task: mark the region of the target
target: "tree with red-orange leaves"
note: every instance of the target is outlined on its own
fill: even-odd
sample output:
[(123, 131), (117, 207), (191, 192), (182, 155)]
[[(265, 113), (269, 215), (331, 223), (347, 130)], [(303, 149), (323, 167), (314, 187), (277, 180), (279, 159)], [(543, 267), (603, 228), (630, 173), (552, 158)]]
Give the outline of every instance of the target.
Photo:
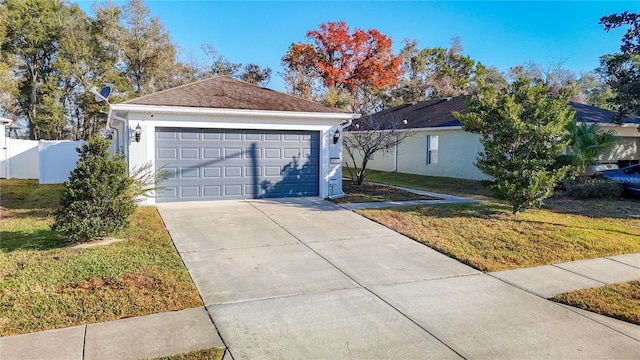
[(314, 85), (322, 84), (325, 89), (322, 101), (328, 104), (349, 109), (356, 112), (368, 112), (372, 110), (371, 103), (375, 98), (377, 93), (396, 85), (398, 79), (402, 74), (402, 59), (392, 52), (392, 39), (376, 29), (363, 30), (355, 29), (352, 33), (344, 21), (322, 23), (317, 30), (311, 30), (306, 33), (307, 43), (302, 42), (292, 44), (282, 61), (286, 71), (285, 78), (290, 89), (298, 89), (295, 94), (309, 94)]

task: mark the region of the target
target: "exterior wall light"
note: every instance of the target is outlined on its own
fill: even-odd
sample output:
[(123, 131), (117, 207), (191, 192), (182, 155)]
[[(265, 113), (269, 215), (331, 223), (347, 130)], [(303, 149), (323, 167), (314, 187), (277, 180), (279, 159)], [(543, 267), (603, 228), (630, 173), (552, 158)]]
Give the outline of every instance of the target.
[(138, 123), (135, 129), (134, 136), (135, 134), (135, 140), (138, 144), (140, 142), (141, 134), (141, 130), (142, 130), (139, 124), (140, 123)]
[(15, 120), (5, 127), (5, 136), (8, 137), (12, 137), (16, 139), (18, 138), (18, 131), (20, 128), (16, 120)]
[(336, 130), (334, 134), (333, 135), (333, 144), (337, 144), (337, 143), (339, 140), (341, 135), (340, 134), (339, 130)]

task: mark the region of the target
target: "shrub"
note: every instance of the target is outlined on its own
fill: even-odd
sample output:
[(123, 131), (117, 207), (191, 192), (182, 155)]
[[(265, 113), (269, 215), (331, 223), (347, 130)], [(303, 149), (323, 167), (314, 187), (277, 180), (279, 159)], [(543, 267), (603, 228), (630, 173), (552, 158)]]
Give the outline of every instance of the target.
[(623, 186), (608, 179), (598, 178), (593, 178), (581, 181), (569, 182), (565, 184), (568, 196), (575, 199), (618, 199), (622, 197), (623, 191)]
[(61, 208), (54, 213), (55, 221), (52, 228), (59, 236), (74, 242), (84, 242), (97, 237), (110, 235), (127, 226), (129, 217), (135, 210), (135, 203), (130, 194), (130, 189), (135, 181), (128, 176), (126, 161), (122, 155), (115, 155), (108, 152), (109, 141), (97, 135), (91, 138), (77, 149), (80, 156), (76, 168), (72, 171), (69, 179), (64, 185), (64, 189), (61, 199)]

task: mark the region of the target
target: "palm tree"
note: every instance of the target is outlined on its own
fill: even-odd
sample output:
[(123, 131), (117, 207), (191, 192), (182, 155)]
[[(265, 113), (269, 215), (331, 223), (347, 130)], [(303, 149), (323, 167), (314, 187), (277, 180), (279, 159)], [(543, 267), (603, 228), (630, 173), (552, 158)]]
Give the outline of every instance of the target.
[(612, 129), (604, 131), (598, 123), (592, 123), (588, 125), (586, 122), (577, 123), (575, 119), (565, 126), (568, 133), (569, 146), (571, 147), (571, 155), (577, 168), (579, 174), (585, 177), (585, 171), (588, 166), (595, 165), (599, 156), (608, 148), (616, 142), (616, 132)]

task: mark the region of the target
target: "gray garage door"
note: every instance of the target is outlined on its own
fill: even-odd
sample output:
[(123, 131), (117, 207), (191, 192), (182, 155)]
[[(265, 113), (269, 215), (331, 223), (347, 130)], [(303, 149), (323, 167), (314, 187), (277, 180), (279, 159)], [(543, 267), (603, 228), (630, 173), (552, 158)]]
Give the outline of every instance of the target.
[(200, 200), (317, 196), (319, 180), (319, 132), (205, 129), (156, 128), (156, 168), (165, 170), (168, 178), (160, 184), (164, 188), (157, 196), (157, 202)]

